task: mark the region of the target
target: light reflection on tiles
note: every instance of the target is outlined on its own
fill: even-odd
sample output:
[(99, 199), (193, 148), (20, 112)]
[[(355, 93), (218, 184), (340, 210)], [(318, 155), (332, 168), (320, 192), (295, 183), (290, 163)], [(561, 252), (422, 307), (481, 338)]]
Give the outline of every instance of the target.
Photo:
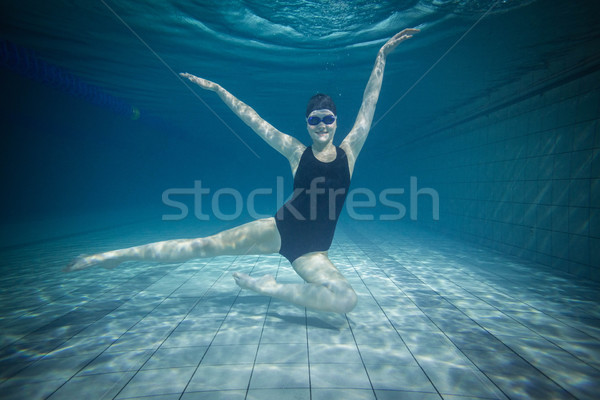
[(340, 226), (329, 255), (360, 296), (357, 308), (346, 316), (312, 312), (238, 289), (230, 275), (235, 270), (259, 275), (271, 272), (282, 282), (302, 282), (280, 255), (217, 258), (164, 265), (130, 263), (111, 271), (99, 269), (65, 275), (59, 271), (72, 255), (143, 241), (138, 229), (98, 232), (5, 250), (0, 289), (0, 397), (8, 399), (114, 398), (209, 399), (228, 398), (251, 399), (309, 398), (380, 399), (532, 399), (565, 398), (592, 399), (600, 390), (600, 295), (594, 285), (528, 262), (402, 225), (372, 223)]

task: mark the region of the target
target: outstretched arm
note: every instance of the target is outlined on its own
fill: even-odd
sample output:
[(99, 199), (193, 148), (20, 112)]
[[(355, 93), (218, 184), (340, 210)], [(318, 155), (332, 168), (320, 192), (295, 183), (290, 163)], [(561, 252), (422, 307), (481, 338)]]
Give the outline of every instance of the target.
[(271, 146), (287, 158), (294, 167), (294, 161), (304, 148), (303, 144), (293, 137), (281, 132), (259, 116), (257, 112), (249, 106), (238, 99), (218, 84), (214, 82), (198, 77), (188, 73), (181, 73), (180, 76), (188, 79), (202, 88), (211, 91), (216, 92), (223, 102), (245, 123), (251, 128), (264, 140)]
[(420, 30), (416, 29), (405, 29), (386, 42), (379, 51), (372, 71), (363, 96), (363, 100), (353, 128), (343, 141), (341, 146), (346, 152), (349, 159), (351, 170), (353, 169), (355, 160), (360, 152), (368, 135), (372, 122), (375, 110), (382, 84), (386, 60), (387, 55), (393, 51), (401, 42), (410, 38)]

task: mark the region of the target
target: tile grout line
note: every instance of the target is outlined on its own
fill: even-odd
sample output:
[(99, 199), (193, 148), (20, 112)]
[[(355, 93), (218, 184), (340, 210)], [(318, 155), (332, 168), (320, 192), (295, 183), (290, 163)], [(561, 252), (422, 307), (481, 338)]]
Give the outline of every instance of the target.
[[(567, 393), (572, 394), (570, 391), (554, 380), (548, 376), (548, 375), (532, 364), (525, 358), (511, 347), (491, 332), (474, 320), (467, 315), (459, 308), (454, 307), (459, 311), (466, 316), (472, 320), (475, 324), (483, 329), (507, 347), (513, 353), (522, 360), (533, 369), (539, 372), (543, 376), (547, 379), (552, 382), (558, 387), (559, 387)], [(445, 337), (453, 343), (457, 349), (459, 351), (474, 365), (479, 372), (486, 376), (491, 383), (503, 394), (508, 397), (504, 391), (498, 386), (494, 380), (493, 380), (471, 360), (471, 358), (460, 349), (460, 347), (456, 346), (450, 337), (447, 336), (446, 332), (442, 329), (430, 318), (428, 314), (424, 312), (428, 319), (443, 333)], [(498, 310), (508, 317), (512, 319), (516, 322), (520, 324), (520, 323), (509, 315), (499, 310)], [(402, 291), (402, 289), (398, 287), (394, 280), (390, 279), (390, 281)], [(376, 247), (383, 252), (377, 245), (371, 243), (371, 246)], [(538, 335), (543, 338), (543, 337), (536, 332), (532, 330), (532, 332)], [(419, 306), (415, 304), (422, 312), (424, 311)], [(464, 288), (462, 289), (466, 291), (471, 294), (473, 294)], [(435, 292), (442, 297), (438, 292), (432, 289)], [(395, 257), (387, 255), (393, 259)], [(387, 275), (383, 269), (382, 270), (387, 277)], [(365, 237), (364, 240), (369, 241)], [(474, 296), (479, 298), (478, 296), (474, 295)], [(428, 286), (426, 283), (421, 281)], [(524, 326), (528, 329), (530, 328)], [(497, 309), (496, 307), (492, 306), (493, 307)]]
[[(358, 353), (362, 364), (370, 384), (375, 399), (377, 399), (377, 395), (371, 379), (371, 377), (366, 366), (362, 353), (358, 344), (353, 330), (351, 325), (350, 320), (347, 314), (345, 314), (345, 317), (349, 328), (351, 333)], [(347, 257), (348, 261), (350, 260)]]
[[(113, 397), (114, 400), (143, 368), (162, 346), (165, 342), (177, 328), (181, 323), (202, 300), (204, 296), (210, 289), (209, 287), (195, 302), (186, 315), (166, 336), (161, 343), (131, 377), (128, 381)], [(202, 272), (212, 260), (211, 259), (200, 268), (201, 269), (188, 278), (167, 296), (155, 307), (134, 325), (127, 330), (121, 337), (127, 333), (161, 305), (174, 293), (193, 278), (193, 277)], [(161, 279), (185, 264), (184, 262), (176, 268), (170, 271), (161, 278)], [(117, 382), (109, 389), (104, 393), (101, 399), (104, 399), (104, 397), (112, 387), (116, 386)]]
[[(78, 375), (82, 371), (88, 366), (101, 356), (109, 348), (114, 344), (120, 339), (135, 326), (148, 315), (162, 304), (168, 297), (168, 295), (165, 299), (150, 311), (135, 324), (128, 329), (116, 339), (100, 353), (95, 357), (94, 357), (87, 363), (83, 366), (73, 375), (68, 379), (53, 392), (46, 398), (48, 398)], [(117, 381), (114, 385), (107, 389), (101, 397), (102, 400), (109, 391), (121, 381)], [(129, 379), (128, 384), (139, 371), (139, 370)], [(170, 272), (167, 272), (160, 278), (157, 281), (165, 277)], [(122, 390), (122, 389), (114, 396), (116, 397)], [(153, 284), (155, 283), (151, 283), (148, 287)], [(181, 263), (177, 268), (182, 265)], [(114, 311), (120, 307), (117, 307)]]
[[(46, 324), (39, 327), (24, 334), (18, 339), (13, 342), (9, 343), (0, 349), (0, 351), (24, 338), (28, 335), (44, 327), (74, 311), (80, 309), (86, 305), (91, 303), (110, 291), (114, 290), (115, 286), (111, 289), (107, 289), (91, 299), (79, 304), (67, 312), (51, 320)], [(69, 294), (79, 291), (82, 288), (77, 288), (55, 299), (51, 302), (39, 306), (30, 310), (16, 318), (16, 320), (23, 319), (40, 309), (56, 303), (63, 298), (68, 298)], [(136, 275), (119, 283), (116, 287), (123, 285), (133, 280), (145, 272), (142, 271)], [(105, 316), (119, 308), (120, 306), (108, 312)], [(67, 341), (78, 334), (80, 331), (71, 336)], [(103, 316), (91, 324), (105, 317)], [(85, 327), (81, 330), (87, 329)], [(59, 347), (59, 344), (55, 349)]]
[(312, 400), (313, 396), (312, 379), (311, 373), (310, 350), (309, 334), (308, 323), (308, 312), (306, 308), (304, 308), (305, 327), (306, 337), (307, 360), (308, 369), (309, 389), (309, 400)]
[[(395, 330), (400, 340), (402, 341), (413, 358), (434, 389), (440, 398), (443, 398), (441, 394), (429, 376), (421, 365), (416, 358), (414, 354), (395, 327), (394, 325), (385, 311), (381, 306), (379, 302), (372, 292), (368, 285), (364, 281), (362, 277), (350, 259), (348, 257), (348, 260), (353, 267), (356, 273), (363, 283), (371, 296), (379, 308), (386, 318), (389, 323)], [(354, 244), (364, 252), (367, 257), (371, 258), (368, 253), (363, 250), (361, 245), (348, 235), (348, 236), (354, 243)], [(379, 264), (371, 259), (377, 266)], [(383, 271), (383, 269), (378, 266), (379, 269)], [(375, 394), (375, 390), (373, 389), (373, 390)]]
[[(379, 303), (366, 284), (365, 285), (371, 294), (371, 295), (380, 308), (382, 312), (386, 317), (391, 325), (394, 329), (400, 338), (406, 346), (411, 355), (419, 366), (437, 392), (440, 397), (443, 397), (436, 386), (414, 354), (413, 352), (406, 343), (397, 329)], [(501, 392), (507, 399), (508, 397), (501, 388), (498, 387), (496, 383), (492, 380), (472, 362), (470, 358), (467, 357), (458, 346), (457, 347), (446, 334), (444, 330), (439, 327), (429, 316), (426, 312), (423, 311), (421, 307), (416, 304), (409, 296), (407, 296), (420, 311), (443, 333), (445, 337), (453, 343), (457, 350), (461, 352), (473, 365), (478, 372), (484, 374), (488, 378), (489, 382), (493, 384), (495, 388)], [(365, 242), (369, 242), (371, 247), (377, 248), (378, 251), (390, 258), (394, 260), (395, 263), (399, 264), (394, 258), (382, 250), (378, 246), (374, 244), (368, 239), (356, 232), (353, 234), (360, 236)], [(377, 266), (395, 286), (402, 292), (403, 291), (389, 276), (381, 266)], [(427, 286), (429, 286), (424, 282), (417, 276), (413, 274), (409, 271), (410, 274), (414, 276), (420, 281)], [(359, 243), (355, 242), (355, 243), (362, 251), (363, 247)], [(363, 250), (366, 256), (370, 258), (369, 253)], [(371, 260), (377, 265), (379, 264), (376, 260)], [(439, 294), (438, 292), (432, 289), (435, 292)], [(483, 385), (487, 382), (482, 382)], [(358, 271), (356, 271), (359, 276)]]
[[(181, 400), (186, 391), (201, 365), (206, 355), (213, 344), (216, 337), (219, 333), (229, 314), (233, 308), (242, 290), (241, 287), (237, 293), (235, 298), (218, 328), (206, 349), (206, 351), (198, 363), (195, 369), (187, 383), (179, 396), (179, 400)], [(230, 268), (241, 256), (236, 256), (235, 258), (217, 279), (213, 283), (211, 286), (205, 293), (208, 293), (213, 286), (221, 279)], [(254, 268), (256, 264), (252, 267)]]
[[(528, 326), (522, 323), (509, 314), (490, 303), (461, 284), (451, 278), (446, 278), (451, 282), (463, 290), (504, 315), (515, 322), (537, 335), (541, 338), (548, 341), (575, 358), (590, 367), (599, 370), (597, 368), (568, 351)], [(527, 363), (544, 375), (540, 370), (528, 361), (519, 353), (487, 329), (481, 325), (467, 314), (462, 309), (455, 306), (455, 308), (465, 316), (470, 319), (478, 326), (486, 331)], [(543, 315), (547, 316), (560, 322), (562, 322), (543, 310), (541, 310), (525, 301), (504, 292), (500, 293), (515, 300), (516, 302), (524, 304)], [(514, 284), (518, 283), (503, 276), (495, 272), (490, 273), (503, 280)], [(598, 340), (584, 332), (563, 322), (563, 324), (583, 334), (596, 341)], [(445, 335), (451, 342), (452, 340), (438, 324), (431, 320)], [(464, 274), (474, 279), (477, 275), (461, 271)], [(446, 296), (436, 291), (442, 298), (446, 299)], [(391, 258), (396, 259), (392, 254)], [(452, 305), (452, 302), (448, 300)]]
[[(164, 343), (181, 324), (197, 305), (202, 301), (204, 297), (210, 290), (214, 285), (225, 273), (229, 268), (229, 266), (213, 283), (196, 301), (179, 323), (172, 329), (169, 332), (158, 347), (157, 347), (147, 359), (138, 369), (125, 385), (116, 393), (113, 399), (116, 399), (119, 395), (143, 368), (158, 351), (162, 347)], [(193, 278), (204, 270), (210, 263), (215, 258), (213, 258), (203, 265), (201, 269), (192, 275), (188, 278), (175, 289), (159, 304), (149, 313), (146, 316), (156, 309), (168, 299), (179, 289)], [(145, 317), (144, 317), (128, 330), (128, 331), (135, 327), (138, 323), (142, 321)], [(186, 264), (182, 263), (175, 270)], [(202, 361), (206, 352), (201, 359)], [(234, 260), (232, 263), (236, 261)], [(208, 352), (208, 346), (207, 349)]]
[[(0, 383), (1, 385), (8, 381), (8, 380), (26, 369), (47, 358), (49, 353), (59, 348), (87, 328), (111, 313), (118, 309), (122, 304), (116, 308), (112, 310), (104, 316), (73, 334), (73, 335), (66, 339), (55, 347), (47, 352), (45, 355), (34, 361), (14, 373), (10, 376), (6, 378), (4, 382)], [(96, 359), (107, 350), (110, 346), (109, 344), (106, 349), (99, 354), (93, 358), (62, 384), (54, 391), (48, 395), (48, 397), (52, 395), (67, 383), (80, 372), (92, 362)], [(44, 325), (45, 326), (75, 310), (79, 309), (82, 306), (76, 306), (73, 310), (66, 313)], [(83, 306), (95, 300), (112, 289), (106, 291), (101, 293), (96, 297), (82, 304)], [(19, 339), (12, 343), (16, 343), (20, 340), (25, 337), (29, 334), (43, 328), (43, 326), (39, 328), (26, 334)], [(111, 345), (119, 339), (120, 337), (112, 341)], [(66, 295), (58, 298), (57, 300), (61, 298), (66, 296)], [(3, 349), (10, 345), (9, 344), (3, 348)], [(163, 277), (167, 275), (166, 273)], [(129, 281), (128, 279), (125, 283)]]
[[(265, 314), (259, 339), (256, 351), (253, 362), (252, 368), (248, 382), (244, 399), (247, 400), (250, 390), (251, 381), (254, 374), (254, 370), (256, 366), (256, 361), (258, 357), (258, 353), (260, 350), (260, 346), (265, 328), (269, 310), (271, 306), (272, 301), (272, 297), (269, 297), (267, 308)], [(281, 258), (279, 261), (276, 274), (275, 275), (275, 279), (278, 277), (279, 270), (281, 263)], [(252, 272), (257, 265), (255, 264), (251, 272)], [(260, 258), (260, 255), (257, 260), (257, 264)], [(240, 291), (241, 293), (241, 288)]]

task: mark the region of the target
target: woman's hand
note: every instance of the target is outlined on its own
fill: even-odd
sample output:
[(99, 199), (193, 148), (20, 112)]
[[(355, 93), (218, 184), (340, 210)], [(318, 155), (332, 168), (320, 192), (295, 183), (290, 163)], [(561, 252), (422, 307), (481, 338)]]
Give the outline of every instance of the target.
[(414, 35), (421, 31), (417, 29), (409, 29), (411, 28), (403, 30), (395, 35), (384, 44), (379, 52), (386, 56), (394, 50), (401, 42), (411, 38)]
[(188, 73), (180, 73), (179, 75), (184, 78), (186, 78), (192, 82), (195, 83), (202, 88), (206, 90), (214, 91), (218, 90), (220, 86), (216, 83), (196, 76)]

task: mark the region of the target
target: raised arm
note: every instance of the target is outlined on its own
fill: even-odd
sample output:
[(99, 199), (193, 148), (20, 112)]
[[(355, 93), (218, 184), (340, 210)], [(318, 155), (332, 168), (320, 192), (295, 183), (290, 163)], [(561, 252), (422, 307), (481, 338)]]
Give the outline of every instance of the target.
[(266, 121), (252, 108), (238, 99), (218, 84), (214, 82), (198, 77), (188, 73), (181, 73), (180, 76), (188, 79), (202, 88), (211, 91), (216, 92), (221, 99), (238, 117), (271, 146), (287, 158), (294, 169), (294, 165), (298, 163), (299, 157), (305, 146), (299, 141), (292, 136), (282, 133)]
[(341, 146), (348, 155), (351, 171), (353, 169), (355, 161), (363, 146), (370, 130), (375, 110), (382, 84), (386, 60), (387, 55), (393, 51), (401, 42), (410, 38), (420, 31), (417, 29), (405, 29), (393, 37), (384, 44), (379, 51), (372, 71), (363, 95), (363, 100), (353, 128), (350, 132), (344, 139)]

